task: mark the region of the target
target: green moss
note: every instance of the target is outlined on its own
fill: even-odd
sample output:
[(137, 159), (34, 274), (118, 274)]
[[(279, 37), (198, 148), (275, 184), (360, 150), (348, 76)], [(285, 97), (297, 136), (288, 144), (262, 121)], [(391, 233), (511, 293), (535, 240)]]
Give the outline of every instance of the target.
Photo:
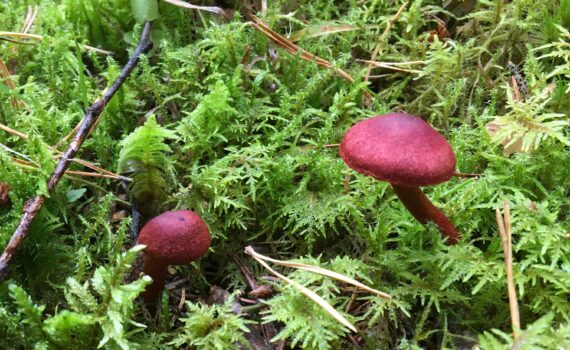
[[(175, 345), (229, 346), (244, 342), (244, 334), (260, 326), (245, 321), (275, 321), (277, 338), (302, 348), (349, 348), (353, 345), (345, 330), (296, 290), (274, 283), (278, 291), (262, 314), (232, 315), (226, 306), (207, 307), (197, 303), (213, 283), (233, 291), (248, 288), (232, 257), (251, 243), (280, 259), (321, 256), (310, 262), (352, 275), (395, 296), (391, 303), (360, 293), (354, 295), (329, 280), (305, 273), (282, 271), (329, 300), (363, 331), (355, 338), (370, 348), (454, 348), (476, 344), (491, 349), (512, 346), (504, 264), (494, 211), (506, 198), (511, 204), (515, 279), (527, 348), (549, 348), (549, 343), (568, 344), (570, 265), (570, 187), (568, 45), (569, 1), (520, 0), (506, 1), (410, 1), (388, 32), (384, 31), (403, 1), (268, 1), (267, 14), (257, 13), (273, 30), (285, 35), (306, 29), (321, 35), (303, 37), (295, 44), (348, 72), (357, 82), (349, 83), (333, 71), (281, 50), (248, 23), (240, 1), (215, 2), (236, 11), (220, 17), (159, 2), (160, 19), (154, 24), (155, 49), (139, 65), (108, 106), (100, 123), (82, 148), (78, 156), (112, 172), (135, 170), (135, 182), (127, 191), (141, 202), (153, 202), (154, 208), (196, 210), (208, 224), (214, 238), (211, 251), (199, 264), (180, 268), (175, 278), (188, 277), (187, 290), (193, 302), (176, 313), (185, 323), (172, 322), (167, 309), (157, 322), (145, 316), (143, 303), (133, 301), (144, 283), (121, 284), (127, 264), (120, 255), (132, 244), (129, 220), (112, 220), (115, 213), (132, 209), (124, 204), (123, 187), (113, 179), (64, 177), (46, 204), (13, 264), (11, 279), (0, 284), (0, 344), (2, 348), (61, 348), (69, 345), (166, 349)], [(45, 182), (54, 167), (52, 148), (79, 123), (86, 109), (117, 76), (141, 29), (131, 14), (130, 1), (43, 0), (30, 33), (44, 35), (43, 41), (22, 45), (0, 40), (1, 58), (9, 67), (16, 90), (0, 83), (0, 123), (30, 135), (27, 141), (0, 130), (0, 181), (10, 184), (11, 206), (0, 207), (0, 247), (4, 246), (17, 225), (26, 199), (46, 191)], [(394, 110), (405, 110), (425, 118), (449, 139), (456, 152), (458, 172), (482, 174), (479, 178), (458, 178), (424, 190), (449, 216), (464, 237), (459, 246), (445, 246), (435, 226), (418, 224), (397, 199), (389, 186), (354, 172), (342, 163), (334, 146), (349, 127), (360, 120)], [(31, 1), (0, 1), (0, 31), (20, 31)], [(402, 66), (411, 72), (375, 68), (365, 83), (366, 63), (378, 45), (377, 62), (421, 62)], [(509, 62), (515, 65), (528, 86), (529, 97), (521, 102), (513, 92)], [(505, 156), (500, 142), (523, 139), (524, 150)], [(442, 20), (451, 39), (427, 40)], [(257, 278), (267, 273), (255, 262), (242, 257)], [(111, 57), (84, 50), (85, 44), (114, 52)], [(347, 32), (326, 33), (323, 27), (349, 25)], [(223, 331), (215, 337), (202, 329), (210, 322)], [(38, 169), (25, 169), (10, 157), (31, 161)], [(485, 126), (492, 122), (501, 126), (499, 132), (490, 137)], [(304, 328), (308, 315), (319, 320)], [(121, 292), (120, 302), (108, 296)], [(88, 305), (90, 298), (103, 306)], [(72, 170), (87, 170), (75, 163)]]

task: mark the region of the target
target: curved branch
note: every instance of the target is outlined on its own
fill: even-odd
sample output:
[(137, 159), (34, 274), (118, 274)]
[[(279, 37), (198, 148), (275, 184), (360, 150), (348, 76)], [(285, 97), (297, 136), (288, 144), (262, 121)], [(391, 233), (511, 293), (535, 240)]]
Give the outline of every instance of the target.
[[(151, 22), (147, 22), (144, 27), (137, 47), (117, 78), (111, 86), (103, 92), (103, 96), (92, 104), (83, 117), (79, 130), (65, 152), (62, 155), (47, 183), (47, 188), (49, 193), (53, 193), (60, 180), (69, 166), (70, 162), (74, 157), (91, 131), (96, 125), (99, 118), (106, 106), (131, 73), (138, 63), (141, 55), (149, 51), (152, 47), (152, 43), (150, 38)], [(38, 214), (46, 200), (45, 195), (40, 195), (27, 201), (24, 208), (20, 223), (16, 229), (4, 251), (0, 257), (0, 283), (9, 275), (10, 264), (14, 255), (27, 235), (33, 221)]]

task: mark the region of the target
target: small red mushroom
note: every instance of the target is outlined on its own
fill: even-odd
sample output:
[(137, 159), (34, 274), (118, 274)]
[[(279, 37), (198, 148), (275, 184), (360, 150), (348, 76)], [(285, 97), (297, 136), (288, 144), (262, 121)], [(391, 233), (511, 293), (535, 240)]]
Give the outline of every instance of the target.
[(398, 197), (414, 217), (423, 224), (431, 221), (436, 224), (444, 236), (448, 237), (448, 244), (455, 244), (459, 242), (459, 233), (450, 220), (437, 208), (432, 204), (419, 187), (438, 184), (449, 180), (454, 172), (456, 162), (454, 152), (446, 139), (421, 118), (404, 113), (392, 113), (378, 116), (357, 123), (345, 134), (340, 147), (340, 156), (349, 167), (361, 173), (390, 183)]
[(149, 221), (142, 229), (139, 234), (138, 243), (146, 245), (143, 270), (145, 274), (151, 276), (153, 280), (142, 295), (147, 303), (154, 303), (164, 288), (168, 265), (182, 265), (197, 260), (207, 252), (211, 242), (211, 237), (207, 226), (200, 216), (190, 210), (180, 210), (178, 211), (167, 211)]

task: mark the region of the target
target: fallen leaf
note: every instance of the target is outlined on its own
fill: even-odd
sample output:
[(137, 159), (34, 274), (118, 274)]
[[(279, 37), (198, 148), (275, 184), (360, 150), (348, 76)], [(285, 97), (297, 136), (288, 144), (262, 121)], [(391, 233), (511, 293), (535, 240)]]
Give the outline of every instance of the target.
[[(513, 138), (508, 136), (503, 138), (502, 140), (498, 140), (503, 147), (503, 153), (506, 157), (513, 153), (527, 154), (531, 154), (531, 148), (527, 149), (523, 149), (523, 140), (526, 133), (521, 133), (517, 138)], [(497, 135), (501, 130), (504, 126), (495, 121), (488, 123), (485, 127), (487, 131), (491, 138), (496, 139)]]

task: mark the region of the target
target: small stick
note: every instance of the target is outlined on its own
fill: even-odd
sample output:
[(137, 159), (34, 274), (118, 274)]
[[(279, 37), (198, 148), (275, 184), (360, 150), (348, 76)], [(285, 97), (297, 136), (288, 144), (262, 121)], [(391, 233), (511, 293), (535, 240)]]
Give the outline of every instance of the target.
[(499, 209), (500, 208), (496, 208), (496, 216), (503, 250), (507, 276), (507, 283), (509, 303), (513, 333), (513, 337), (515, 342), (519, 339), (519, 332), (521, 328), (518, 303), (513, 274), (512, 253), (512, 239), (510, 217), (510, 208), (507, 200), (505, 200), (503, 205), (504, 209), (504, 221)]
[(454, 172), (452, 176), (456, 177), (465, 178), (478, 178), (482, 176), (482, 174), (474, 173), (468, 173)]
[[(335, 148), (340, 147), (340, 144), (338, 143), (334, 144), (326, 144), (322, 146), (324, 148)], [(321, 147), (312, 145), (311, 145), (308, 145), (304, 146), (299, 146), (300, 148), (307, 149), (317, 149)]]
[(231, 254), (231, 256), (234, 261), (243, 275), (247, 283), (251, 290), (255, 290), (258, 286), (258, 285), (253, 276), (253, 275), (249, 269), (241, 260), (236, 254)]
[(185, 289), (181, 289), (181, 296), (180, 301), (178, 305), (178, 310), (182, 310), (182, 308), (186, 299), (186, 293)]
[[(140, 60), (140, 56), (149, 50), (153, 46), (150, 38), (151, 22), (146, 22), (142, 31), (138, 45), (127, 63), (123, 68), (120, 74), (110, 88), (105, 90), (102, 97), (98, 100), (94, 102), (84, 115), (81, 127), (71, 143), (57, 164), (47, 184), (47, 189), (49, 193), (53, 193), (60, 180), (69, 166), (71, 160), (79, 150), (93, 126), (98, 121), (100, 116), (111, 99), (129, 76)], [(16, 229), (4, 251), (0, 257), (0, 283), (8, 276), (10, 265), (14, 255), (27, 235), (29, 231), (33, 221), (39, 213), (46, 200), (46, 195), (38, 195), (35, 198), (28, 200), (24, 206), (24, 211), (20, 223)]]
[(188, 282), (188, 280), (187, 278), (183, 278), (172, 282), (165, 285), (165, 289), (171, 291)]

